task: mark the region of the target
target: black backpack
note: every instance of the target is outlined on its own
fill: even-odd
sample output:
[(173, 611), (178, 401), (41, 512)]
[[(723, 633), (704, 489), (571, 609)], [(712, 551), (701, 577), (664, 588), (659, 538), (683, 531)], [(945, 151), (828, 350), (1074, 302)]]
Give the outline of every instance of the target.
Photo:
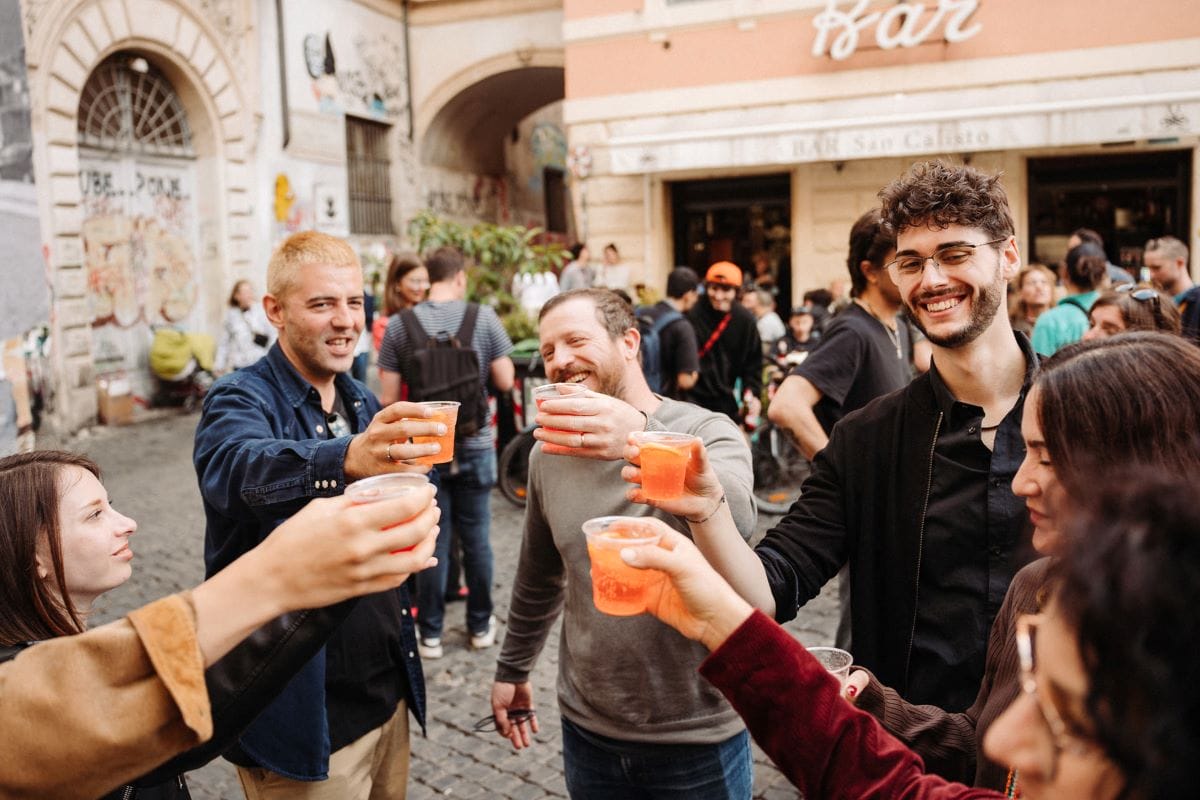
[(642, 361), (642, 371), (652, 392), (661, 394), (669, 383), (669, 376), (665, 375), (663, 367), (662, 340), (662, 333), (667, 327), (683, 317), (681, 313), (673, 309), (665, 311), (656, 319), (653, 306), (642, 306), (635, 310), (635, 316), (641, 336), (640, 352)]
[(431, 337), (422, 326), (413, 310), (408, 308), (400, 312), (413, 352), (409, 375), (405, 376), (410, 401), (458, 401), (460, 405), (455, 434), (456, 440), (476, 434), (487, 426), (487, 406), (484, 400), (478, 353), (472, 347), (474, 330), (479, 311), (478, 304), (468, 302), (461, 326), (454, 336)]

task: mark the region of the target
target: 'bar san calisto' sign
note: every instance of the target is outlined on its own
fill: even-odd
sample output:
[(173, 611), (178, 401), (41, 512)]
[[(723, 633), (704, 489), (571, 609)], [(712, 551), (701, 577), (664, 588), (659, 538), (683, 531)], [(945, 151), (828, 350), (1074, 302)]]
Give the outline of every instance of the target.
[(811, 55), (819, 58), (827, 55), (835, 60), (845, 60), (854, 54), (862, 37), (873, 27), (875, 41), (879, 48), (887, 50), (903, 47), (912, 48), (925, 42), (944, 24), (942, 36), (949, 44), (966, 41), (980, 32), (983, 24), (969, 21), (980, 5), (978, 0), (939, 0), (935, 8), (929, 10), (923, 2), (899, 2), (884, 10), (866, 11), (872, 0), (857, 0), (845, 11), (841, 0), (827, 0), (826, 9), (815, 16), (813, 23), (816, 32)]

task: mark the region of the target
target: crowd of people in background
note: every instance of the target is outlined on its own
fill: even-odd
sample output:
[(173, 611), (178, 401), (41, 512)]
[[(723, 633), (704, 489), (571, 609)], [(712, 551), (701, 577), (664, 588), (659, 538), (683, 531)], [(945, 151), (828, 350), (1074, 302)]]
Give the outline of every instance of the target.
[[(752, 736), (807, 797), (1123, 797), (1150, 800), (1192, 797), (1200, 737), (1193, 652), (1200, 646), (1200, 521), (1192, 501), (1200, 455), (1194, 412), (1200, 405), (1200, 288), (1192, 283), (1186, 244), (1168, 235), (1146, 242), (1143, 276), (1114, 265), (1095, 230), (1074, 230), (1056, 267), (1024, 260), (1001, 178), (964, 165), (918, 162), (886, 187), (847, 231), (846, 272), (827, 286), (784, 297), (771, 253), (669, 270), (661, 300), (637, 304), (607, 286), (624, 267), (613, 243), (594, 264), (584, 243), (571, 248), (554, 293), (538, 310), (537, 349), (554, 392), (538, 406), (520, 554), (506, 620), (495, 613), (490, 503), (498, 456), (487, 396), (514, 388), (513, 345), (493, 307), (467, 298), (467, 261), (455, 247), (390, 258), (375, 315), (357, 255), (346, 241), (314, 231), (289, 236), (271, 257), (261, 303), (248, 280), (234, 285), (192, 455), (205, 514), (205, 583), (90, 631), (87, 620), (94, 600), (130, 578), (134, 523), (111, 506), (94, 462), (50, 450), (0, 460), (0, 794), (66, 797), (188, 797), (181, 774), (221, 754), (235, 764), (246, 798), (402, 798), (407, 794), (410, 723), (427, 728), (423, 660), (438, 659), (461, 546), (469, 646), (481, 651), (498, 645), (489, 723), (519, 751), (537, 743), (539, 691), (530, 677), (554, 625), (561, 620), (557, 698), (566, 789), (577, 800), (625, 797), (749, 800), (753, 790)], [(613, 616), (592, 603), (593, 561), (580, 530), (589, 518), (637, 516), (660, 543), (618, 552), (623, 565), (661, 570), (641, 615)], [(770, 423), (790, 433), (812, 469), (789, 510), (755, 545), (754, 477), (746, 433), (765, 406)], [(837, 644), (853, 654), (854, 669), (837, 680), (781, 627), (839, 574), (842, 605)], [(692, 435), (681, 492), (667, 499), (646, 491), (641, 433)], [(370, 351), (377, 352), (379, 393), (362, 383)], [(427, 406), (437, 400), (457, 403), (456, 425)], [(410, 483), (397, 499), (378, 488), (381, 477)]]

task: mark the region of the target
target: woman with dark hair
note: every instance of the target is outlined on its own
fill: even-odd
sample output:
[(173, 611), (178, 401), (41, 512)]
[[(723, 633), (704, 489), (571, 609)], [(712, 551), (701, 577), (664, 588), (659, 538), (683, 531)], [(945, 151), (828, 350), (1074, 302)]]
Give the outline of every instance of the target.
[(886, 733), (878, 721), (839, 699), (839, 682), (790, 634), (744, 600), (715, 572), (693, 542), (653, 517), (645, 520), (662, 531), (660, 545), (622, 550), (621, 558), (633, 567), (663, 570), (668, 580), (653, 583), (656, 593), (647, 602), (647, 611), (712, 651), (699, 672), (724, 694), (745, 721), (755, 740), (806, 797), (958, 800), (1013, 797), (1109, 800), (1184, 800), (1196, 797), (1194, 766), (1200, 755), (1200, 686), (1195, 679), (1200, 620), (1194, 612), (1200, 601), (1200, 513), (1195, 501), (1200, 485), (1191, 475), (1150, 469), (1109, 476), (1062, 516), (1064, 553), (1046, 586), (1042, 610), (1017, 617), (1013, 636), (1019, 664), (1019, 692), (987, 733), (984, 750), (1015, 779), (1005, 792), (967, 786), (924, 773), (920, 758)]
[(1056, 306), (1040, 315), (1033, 329), (1031, 339), (1034, 349), (1041, 355), (1052, 355), (1063, 346), (1080, 340), (1089, 327), (1088, 313), (1098, 294), (1098, 290), (1107, 275), (1107, 256), (1100, 246), (1085, 242), (1069, 250), (1064, 261), (1060, 274), (1067, 293)]
[(267, 319), (260, 303), (256, 303), (256, 297), (252, 282), (243, 279), (236, 282), (230, 294), (214, 365), (215, 371), (219, 374), (246, 367), (254, 363), (265, 354), (275, 339), (276, 332)]
[[(112, 508), (95, 463), (83, 456), (51, 450), (0, 458), (0, 709), (0, 796), (95, 797), (218, 735), (223, 744), (196, 764), (162, 771), (112, 793), (120, 798), (188, 798), (181, 772), (216, 756), (318, 649), (342, 617), (320, 611), (289, 617), (288, 612), (326, 607), (352, 597), (393, 588), (429, 562), (437, 520), (432, 489), (409, 493), (404, 498), (355, 507), (348, 498), (315, 499), (251, 551), (197, 589), (153, 603), (125, 620), (85, 633), (95, 599), (129, 579), (133, 554), (129, 542), (138, 525)], [(222, 674), (206, 686), (205, 670), (253, 632), (257, 640), (232, 653)], [(412, 554), (399, 549), (417, 545)]]
[(1181, 334), (1181, 315), (1170, 296), (1152, 287), (1144, 285), (1122, 284), (1115, 289), (1102, 292), (1093, 304), (1089, 314), (1090, 327), (1082, 339), (1087, 340), (1107, 337), (1128, 331), (1156, 331), (1177, 335)]
[(428, 272), (419, 257), (414, 253), (392, 254), (389, 264), (382, 296), (381, 312), (376, 315), (371, 327), (374, 349), (378, 352), (391, 315), (424, 301), (428, 293), (430, 284)]
[[(1025, 498), (1033, 527), (1032, 544), (1041, 555), (1054, 556), (1062, 550), (1061, 514), (1068, 501), (1086, 498), (1097, 477), (1140, 464), (1174, 474), (1196, 474), (1200, 465), (1200, 449), (1191, 418), (1177, 409), (1200, 407), (1200, 350), (1178, 338), (1136, 333), (1069, 346), (1048, 362), (1040, 372), (1026, 400), (1021, 427), (1027, 454), (1013, 480), (1013, 493)], [(933, 706), (909, 704), (862, 669), (850, 674), (845, 695), (879, 719), (885, 728), (919, 754), (930, 771), (951, 779), (995, 789), (1013, 788), (1016, 778), (1002, 765), (985, 757), (980, 750), (984, 733), (1020, 692), (1020, 672), (1014, 636), (1019, 615), (1038, 611), (1051, 561), (1043, 557), (1016, 573), (991, 629), (983, 682), (975, 703), (964, 713), (950, 713)], [(698, 503), (653, 504), (688, 518), (701, 517), (713, 502), (709, 499)], [(702, 493), (708, 480), (703, 457), (698, 460), (695, 490)], [(636, 484), (641, 476), (631, 468), (627, 478)]]
[(1030, 336), (1038, 318), (1049, 309), (1053, 302), (1056, 279), (1054, 272), (1042, 264), (1030, 264), (1021, 270), (1015, 282), (1013, 300), (1010, 306), (1010, 320), (1014, 329)]

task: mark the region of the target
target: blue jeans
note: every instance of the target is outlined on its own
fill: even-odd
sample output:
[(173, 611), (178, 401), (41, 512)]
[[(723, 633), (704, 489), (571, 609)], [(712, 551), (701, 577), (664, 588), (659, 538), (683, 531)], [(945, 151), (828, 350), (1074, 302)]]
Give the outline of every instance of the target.
[(749, 800), (752, 794), (753, 768), (749, 736), (745, 730), (723, 742), (705, 745), (665, 745), (615, 740), (586, 731), (563, 717), (563, 756), (566, 784), (571, 800), (661, 800)]
[(491, 590), (493, 575), (493, 556), (490, 544), (490, 493), (497, 480), (497, 462), (494, 449), (480, 450), (458, 449), (455, 461), (437, 466), (440, 483), (437, 500), (442, 512), (435, 550), (438, 566), (417, 574), (418, 625), (422, 638), (436, 638), (442, 635), (452, 527), (461, 542), (466, 586), (469, 592), (467, 599), (467, 626), (470, 633), (476, 634), (486, 632), (493, 609)]

